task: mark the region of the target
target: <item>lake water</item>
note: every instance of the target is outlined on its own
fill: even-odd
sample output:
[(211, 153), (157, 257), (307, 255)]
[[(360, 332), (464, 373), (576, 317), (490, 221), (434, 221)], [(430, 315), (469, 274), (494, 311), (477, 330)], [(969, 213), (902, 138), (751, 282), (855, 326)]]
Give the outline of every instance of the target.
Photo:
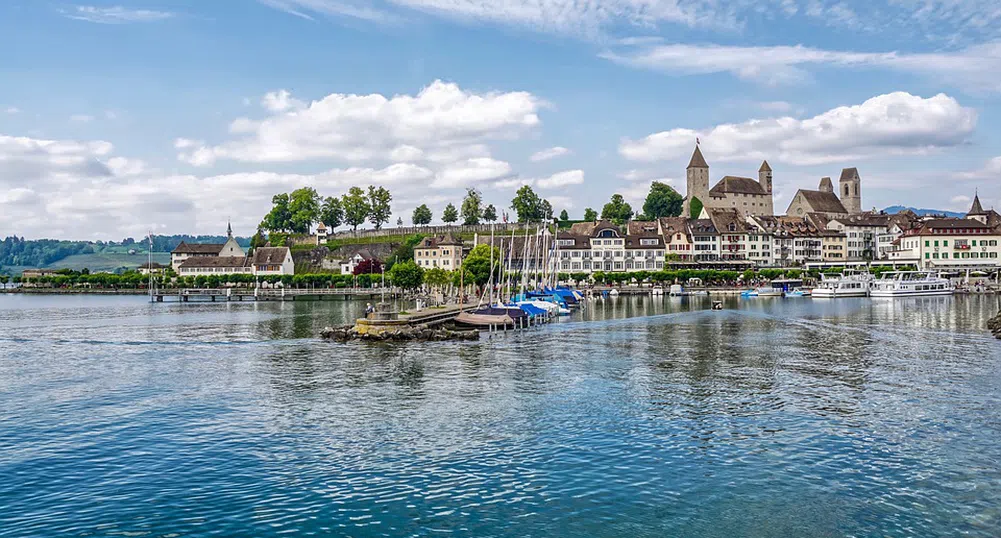
[(572, 320), (478, 342), (421, 344), (333, 344), (314, 338), (320, 328), (359, 316), (365, 303), (149, 304), (144, 297), (0, 296), (0, 536), (140, 536), (161, 537), (317, 535), (341, 536), (616, 537), (1001, 536), (1001, 345), (983, 327), (999, 306), (995, 296), (896, 300), (727, 299), (727, 311), (711, 312), (705, 299), (633, 298), (596, 303)]

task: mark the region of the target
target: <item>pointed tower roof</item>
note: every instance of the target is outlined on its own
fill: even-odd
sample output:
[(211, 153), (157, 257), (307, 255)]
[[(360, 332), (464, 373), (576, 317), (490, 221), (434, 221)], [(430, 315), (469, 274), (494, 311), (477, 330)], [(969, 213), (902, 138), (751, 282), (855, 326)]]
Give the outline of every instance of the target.
[(230, 238), (232, 238), (232, 231), (231, 222), (228, 221), (227, 230), (227, 236)]
[(982, 207), (978, 194), (976, 193), (970, 210), (967, 215), (981, 215), (986, 214)]
[(770, 166), (767, 162), (767, 160), (764, 160), (760, 168), (759, 167), (759, 172), (771, 172), (772, 170)]
[(687, 168), (689, 169), (696, 168), (704, 168), (708, 170), (709, 166), (705, 160), (700, 149), (699, 145), (696, 146), (689, 164)]

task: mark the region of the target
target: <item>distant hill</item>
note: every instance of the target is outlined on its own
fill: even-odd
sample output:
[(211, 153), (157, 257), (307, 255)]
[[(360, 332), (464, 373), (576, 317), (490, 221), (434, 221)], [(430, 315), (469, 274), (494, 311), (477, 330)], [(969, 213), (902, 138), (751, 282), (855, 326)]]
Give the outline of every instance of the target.
[(944, 215), (948, 217), (957, 218), (965, 217), (965, 212), (956, 212), (933, 209), (924, 209), (901, 206), (898, 205), (885, 208), (883, 211), (889, 214), (895, 214), (906, 210), (910, 210), (920, 216), (935, 215)]

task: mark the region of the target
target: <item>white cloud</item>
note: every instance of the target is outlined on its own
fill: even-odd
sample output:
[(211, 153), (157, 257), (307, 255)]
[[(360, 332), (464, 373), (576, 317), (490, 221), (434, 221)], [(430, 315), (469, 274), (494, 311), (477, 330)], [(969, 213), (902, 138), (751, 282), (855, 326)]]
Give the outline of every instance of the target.
[(356, 167), (331, 169), (314, 174), (284, 174), (269, 172), (249, 172), (206, 176), (165, 174), (149, 167), (142, 161), (115, 155), (113, 145), (103, 141), (85, 142), (35, 139), (0, 135), (0, 208), (0, 228), (27, 237), (89, 238), (119, 239), (128, 235), (139, 236), (148, 229), (165, 233), (191, 233), (223, 232), (226, 216), (231, 216), (238, 233), (249, 234), (269, 208), (272, 194), (310, 185), (324, 196), (341, 194), (351, 186), (384, 185), (392, 191), (394, 210), (427, 199), (426, 187), (435, 177), (433, 170), (410, 163), (396, 163), (383, 168)]
[(538, 151), (530, 156), (530, 160), (533, 162), (539, 162), (570, 154), (570, 150), (564, 147), (557, 146)]
[(697, 137), (701, 138), (703, 151), (710, 161), (753, 160), (769, 159), (802, 165), (861, 159), (888, 154), (921, 154), (940, 148), (956, 146), (966, 142), (976, 126), (978, 116), (974, 110), (962, 107), (953, 97), (941, 94), (927, 99), (902, 92), (897, 92), (871, 98), (860, 105), (839, 107), (808, 119), (785, 117), (749, 121), (738, 124), (724, 124), (702, 130), (679, 128), (652, 134), (639, 140), (624, 140), (619, 147), (620, 154), (629, 160), (650, 162), (681, 157), (689, 154)]
[(11, 114), (11, 115), (20, 113), (20, 109), (17, 109), (19, 108), (13, 106), (9, 106), (3, 111), (7, 114)]
[(456, 84), (436, 81), (413, 96), (399, 95), (388, 98), (382, 95), (331, 94), (308, 105), (295, 100), (286, 92), (274, 92), (264, 99), (264, 104), (274, 114), (262, 120), (239, 118), (230, 125), (230, 132), (238, 137), (222, 144), (203, 146), (180, 156), (182, 160), (201, 165), (208, 165), (222, 158), (246, 162), (292, 162), (319, 159), (336, 159), (350, 161), (391, 160), (395, 157), (414, 158), (418, 151), (429, 155), (438, 152), (452, 155), (473, 152), (478, 156), (484, 156), (479, 145), (485, 140), (510, 138), (540, 124), (538, 112), (543, 102), (528, 92), (489, 93), (477, 94), (460, 89)]
[(312, 14), (343, 17), (378, 22), (395, 21), (411, 18), (406, 11), (417, 12), (462, 22), (484, 22), (531, 29), (536, 31), (586, 37), (599, 37), (606, 28), (624, 23), (639, 27), (649, 27), (664, 23), (695, 27), (718, 27), (733, 28), (741, 26), (733, 9), (725, 9), (713, 0), (509, 0), (502, 1), (482, 0), (387, 0), (385, 10), (372, 8), (371, 3), (360, 0), (258, 0), (262, 3), (296, 16), (312, 20)]
[(599, 56), (623, 65), (681, 75), (728, 73), (738, 78), (768, 85), (797, 84), (811, 80), (810, 67), (832, 67), (858, 69), (882, 68), (932, 77), (937, 81), (988, 91), (1001, 91), (1001, 79), (993, 74), (1001, 71), (1001, 42), (991, 42), (952, 52), (927, 53), (861, 52), (820, 49), (802, 46), (777, 46), (757, 47), (677, 44), (661, 45), (648, 45), (605, 51)]
[(573, 185), (578, 185), (584, 183), (584, 174), (583, 170), (578, 169), (559, 172), (548, 177), (536, 180), (535, 185), (541, 189), (554, 189), (561, 188)]
[(70, 117), (70, 122), (81, 123), (89, 123), (95, 119), (93, 116), (84, 114), (75, 114)]
[(267, 110), (275, 113), (303, 109), (306, 105), (302, 101), (292, 98), (290, 92), (283, 89), (281, 90), (267, 93), (263, 98), (261, 104)]
[(120, 24), (161, 21), (175, 17), (174, 13), (163, 11), (140, 9), (131, 9), (119, 6), (106, 7), (88, 6), (75, 6), (71, 9), (61, 10), (62, 15), (72, 19), (101, 24)]
[(469, 159), (449, 164), (444, 167), (431, 184), (431, 188), (463, 188), (486, 182), (496, 181), (511, 175), (513, 170), (509, 163), (486, 157)]

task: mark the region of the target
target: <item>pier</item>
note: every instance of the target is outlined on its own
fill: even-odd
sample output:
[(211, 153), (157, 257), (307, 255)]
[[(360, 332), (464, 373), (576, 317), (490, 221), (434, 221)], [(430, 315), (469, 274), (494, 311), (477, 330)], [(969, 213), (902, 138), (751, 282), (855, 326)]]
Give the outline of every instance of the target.
[(395, 291), (387, 289), (365, 288), (326, 288), (310, 289), (288, 288), (204, 288), (192, 288), (188, 289), (155, 289), (150, 295), (152, 302), (214, 302), (249, 301), (342, 300), (371, 299), (384, 297), (395, 297)]

